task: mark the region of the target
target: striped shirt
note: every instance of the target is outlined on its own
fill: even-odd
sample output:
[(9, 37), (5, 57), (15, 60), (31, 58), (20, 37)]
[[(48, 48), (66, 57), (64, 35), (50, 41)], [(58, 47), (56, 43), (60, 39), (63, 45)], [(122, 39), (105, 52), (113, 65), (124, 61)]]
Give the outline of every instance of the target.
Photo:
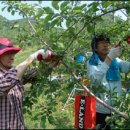
[(16, 69), (12, 68), (7, 71), (2, 69), (0, 69), (0, 129), (24, 129), (24, 122), (23, 118), (22, 107), (23, 93), (24, 89), (21, 81), (17, 78), (16, 73), (17, 73)]

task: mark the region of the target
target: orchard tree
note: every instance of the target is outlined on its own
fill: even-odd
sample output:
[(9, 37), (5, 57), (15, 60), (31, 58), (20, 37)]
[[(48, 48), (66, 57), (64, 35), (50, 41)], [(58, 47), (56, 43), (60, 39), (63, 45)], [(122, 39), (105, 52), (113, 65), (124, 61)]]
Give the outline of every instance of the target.
[[(2, 3), (6, 6), (3, 8), (3, 12), (5, 9), (13, 15), (17, 13), (23, 17), (29, 24), (25, 27), (18, 25), (14, 25), (14, 28), (19, 30), (19, 32), (16, 36), (16, 40), (21, 47), (29, 47), (37, 45), (36, 49), (42, 48), (49, 49), (53, 51), (57, 54), (63, 57), (59, 66), (55, 68), (51, 69), (47, 63), (41, 61), (30, 68), (25, 75), (24, 83), (31, 83), (30, 87), (26, 89), (25, 95), (24, 106), (24, 111), (28, 118), (27, 119), (31, 120), (33, 124), (32, 128), (46, 128), (46, 122), (49, 121), (49, 123), (55, 126), (57, 122), (56, 118), (54, 118), (54, 112), (56, 112), (57, 106), (60, 102), (62, 107), (68, 97), (68, 93), (70, 93), (74, 86), (74, 84), (78, 84), (79, 86), (83, 87), (81, 83), (75, 77), (77, 70), (87, 77), (86, 73), (85, 64), (81, 63), (77, 63), (74, 59), (76, 55), (80, 52), (84, 53), (84, 49), (87, 49), (87, 51), (91, 51), (90, 47), (91, 39), (95, 33), (103, 33), (109, 36), (111, 40), (112, 44), (120, 42), (123, 49), (123, 59), (129, 59), (129, 50), (125, 40), (128, 35), (130, 35), (130, 27), (129, 15), (130, 2), (126, 1), (97, 1), (89, 3), (88, 2), (64, 1), (51, 1), (52, 7), (42, 7), (41, 2), (32, 5), (22, 1), (4, 1)], [(111, 97), (116, 103), (115, 108), (120, 111), (126, 114), (127, 119), (121, 118), (119, 114), (115, 109), (113, 116), (109, 119), (106, 120), (109, 122), (112, 120), (116, 121), (117, 125), (116, 127), (111, 125), (112, 128), (130, 128), (128, 125), (130, 123), (129, 114), (129, 109), (130, 95), (124, 92), (120, 98), (115, 94)], [(57, 74), (61, 76), (64, 75), (64, 80), (58, 81), (49, 79), (47, 78)], [(127, 20), (124, 20), (119, 17), (113, 14), (117, 11), (121, 11), (127, 16)], [(129, 75), (125, 75), (122, 82), (127, 86), (129, 82)], [(94, 93), (100, 90), (89, 90)], [(30, 127), (28, 123), (26, 127)], [(37, 68), (34, 66), (38, 66)]]

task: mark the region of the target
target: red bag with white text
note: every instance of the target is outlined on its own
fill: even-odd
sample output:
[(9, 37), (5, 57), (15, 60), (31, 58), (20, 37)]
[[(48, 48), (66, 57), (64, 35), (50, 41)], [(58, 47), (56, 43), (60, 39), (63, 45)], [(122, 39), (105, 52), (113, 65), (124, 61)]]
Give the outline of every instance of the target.
[(96, 127), (96, 101), (95, 97), (90, 95), (91, 96), (86, 96), (79, 94), (80, 95), (75, 95), (75, 128), (80, 129), (95, 129)]

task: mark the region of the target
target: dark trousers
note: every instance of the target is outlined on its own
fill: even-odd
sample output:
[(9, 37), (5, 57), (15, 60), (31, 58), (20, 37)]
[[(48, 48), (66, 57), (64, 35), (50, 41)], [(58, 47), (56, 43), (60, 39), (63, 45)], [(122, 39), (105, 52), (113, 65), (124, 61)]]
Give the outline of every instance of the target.
[(104, 127), (104, 130), (111, 130), (110, 126), (105, 122), (105, 118), (108, 116), (111, 116), (111, 114), (106, 114), (96, 113), (96, 125), (99, 124), (100, 124), (100, 126), (99, 130), (103, 129)]

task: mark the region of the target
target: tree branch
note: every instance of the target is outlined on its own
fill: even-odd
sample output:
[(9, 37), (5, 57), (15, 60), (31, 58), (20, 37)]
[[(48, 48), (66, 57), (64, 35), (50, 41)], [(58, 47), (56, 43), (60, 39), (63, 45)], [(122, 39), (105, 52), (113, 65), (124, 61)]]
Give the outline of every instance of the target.
[(95, 97), (96, 101), (103, 105), (105, 107), (118, 114), (125, 119), (127, 120), (130, 118), (128, 116), (114, 108), (110, 106), (97, 97), (85, 86), (80, 83), (77, 79), (75, 75), (66, 63), (62, 62), (67, 69), (69, 69), (69, 73), (73, 76), (74, 79), (76, 79), (77, 83), (81, 86), (91, 95)]

